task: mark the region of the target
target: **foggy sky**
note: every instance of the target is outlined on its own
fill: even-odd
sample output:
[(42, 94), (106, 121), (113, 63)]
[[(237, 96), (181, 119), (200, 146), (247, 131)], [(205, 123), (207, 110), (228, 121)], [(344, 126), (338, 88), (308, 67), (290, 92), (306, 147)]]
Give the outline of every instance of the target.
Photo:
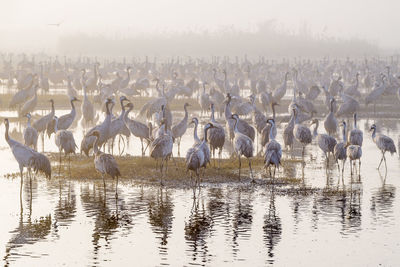
[[(268, 20), (275, 20), (278, 29), (282, 28), (288, 31), (298, 32), (305, 23), (313, 33), (342, 38), (350, 38), (355, 37), (369, 40), (385, 48), (397, 49), (400, 45), (400, 36), (397, 32), (397, 25), (400, 25), (400, 1), (396, 0), (377, 1), (369, 0), (300, 0), (247, 0), (243, 1), (235, 0), (226, 1), (220, 0), (204, 0), (200, 1), (182, 0), (148, 0), (144, 1), (114, 0), (110, 1), (106, 0), (0, 0), (2, 11), (0, 18), (0, 33), (2, 37), (1, 48), (7, 47), (53, 48), (58, 38), (64, 35), (74, 33), (105, 34), (111, 37), (119, 38), (140, 33), (147, 33), (194, 30), (199, 31), (208, 30), (212, 31), (224, 27), (231, 26), (237, 29), (246, 30), (254, 30), (258, 23)], [(50, 26), (46, 24), (63, 22), (60, 27)]]

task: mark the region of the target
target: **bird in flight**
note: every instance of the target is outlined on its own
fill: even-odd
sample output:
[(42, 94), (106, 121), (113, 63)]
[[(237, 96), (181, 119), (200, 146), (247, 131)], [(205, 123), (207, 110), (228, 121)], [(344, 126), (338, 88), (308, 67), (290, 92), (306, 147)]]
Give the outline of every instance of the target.
[(60, 21), (59, 23), (55, 23), (47, 24), (49, 26), (54, 26), (58, 27), (65, 21)]

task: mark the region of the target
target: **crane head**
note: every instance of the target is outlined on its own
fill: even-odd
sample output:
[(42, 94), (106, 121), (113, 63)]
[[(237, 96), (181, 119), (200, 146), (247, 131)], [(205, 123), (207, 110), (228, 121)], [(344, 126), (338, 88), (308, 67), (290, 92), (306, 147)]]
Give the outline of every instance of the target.
[(376, 130), (376, 128), (377, 128), (375, 124), (372, 124), (370, 130), (371, 131)]

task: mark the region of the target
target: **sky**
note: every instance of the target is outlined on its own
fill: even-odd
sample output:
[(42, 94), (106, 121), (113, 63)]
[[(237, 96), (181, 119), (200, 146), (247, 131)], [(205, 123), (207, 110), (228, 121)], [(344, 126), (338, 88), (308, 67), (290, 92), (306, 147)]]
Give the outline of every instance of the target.
[[(143, 1), (127, 0), (0, 0), (2, 12), (0, 19), (0, 30), (3, 46), (14, 45), (30, 47), (51, 46), (55, 44), (59, 36), (74, 33), (104, 34), (114, 37), (121, 37), (143, 33), (153, 33), (173, 31), (202, 30), (212, 31), (224, 27), (232, 27), (244, 30), (253, 30), (263, 21), (274, 20), (277, 26), (296, 33), (305, 23), (313, 33), (326, 35), (341, 38), (350, 38), (354, 37), (366, 39), (385, 48), (399, 49), (400, 45), (400, 35), (397, 28), (400, 23), (400, 0), (384, 0), (380, 1), (370, 0), (303, 0), (299, 1), (291, 0), (204, 0), (200, 1), (184, 0), (147, 0)], [(63, 23), (58, 27), (47, 25), (59, 22)]]

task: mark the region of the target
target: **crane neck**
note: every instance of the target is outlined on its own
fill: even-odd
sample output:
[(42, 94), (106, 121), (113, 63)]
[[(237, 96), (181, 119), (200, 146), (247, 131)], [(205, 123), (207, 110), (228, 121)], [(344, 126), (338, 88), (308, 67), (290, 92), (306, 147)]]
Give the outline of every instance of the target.
[(225, 107), (224, 114), (225, 112), (225, 117), (228, 121), (229, 117), (230, 119), (232, 115), (230, 105), (230, 99), (228, 99), (226, 104)]
[(273, 118), (275, 122), (276, 113), (275, 109), (275, 105), (273, 104), (271, 105), (273, 113)]
[(235, 133), (240, 132), (238, 130), (238, 126), (239, 118), (237, 117), (235, 117), (234, 131)]
[(9, 125), (8, 121), (5, 125), (6, 129), (5, 134), (5, 138), (8, 143), (9, 143), (10, 139), (9, 134)]
[(271, 128), (269, 134), (269, 138), (270, 140), (274, 140), (275, 139), (274, 130), (275, 132), (275, 127), (276, 127), (274, 122), (271, 122)]
[(98, 146), (98, 142), (99, 136), (95, 135), (94, 134), (95, 140), (93, 146), (93, 150), (95, 155), (97, 155), (99, 152)]
[(313, 132), (313, 136), (316, 137), (318, 134), (319, 121), (316, 121), (315, 123), (315, 127)]
[(354, 121), (353, 128), (356, 129), (357, 129), (357, 118), (355, 114), (354, 117)]
[(374, 128), (372, 133), (372, 137), (374, 141), (375, 140), (376, 134), (376, 128)]
[(55, 110), (54, 105), (54, 101), (50, 102), (52, 103), (51, 106), (51, 115), (52, 113), (54, 117)]
[(75, 111), (75, 107), (74, 100), (70, 100), (71, 108), (71, 112), (74, 111)]
[(347, 127), (345, 124), (343, 127), (343, 141), (346, 145), (347, 141), (347, 137), (346, 130), (347, 132)]
[(293, 127), (295, 122), (295, 115), (294, 111), (291, 115), (290, 120), (288, 124), (290, 127)]
[(214, 122), (215, 122), (215, 115), (214, 114), (215, 110), (214, 109), (214, 105), (212, 105), (211, 108), (211, 121)]
[(205, 127), (204, 130), (204, 141), (203, 142), (207, 143), (208, 142), (208, 138), (207, 135), (208, 131), (210, 128), (209, 127)]
[(55, 118), (55, 124), (54, 129), (54, 133), (57, 133), (58, 129), (58, 125), (59, 119), (57, 118)]
[(195, 123), (193, 137), (194, 137), (194, 141), (196, 142), (199, 142), (200, 140), (197, 134), (198, 123), (196, 119)]

